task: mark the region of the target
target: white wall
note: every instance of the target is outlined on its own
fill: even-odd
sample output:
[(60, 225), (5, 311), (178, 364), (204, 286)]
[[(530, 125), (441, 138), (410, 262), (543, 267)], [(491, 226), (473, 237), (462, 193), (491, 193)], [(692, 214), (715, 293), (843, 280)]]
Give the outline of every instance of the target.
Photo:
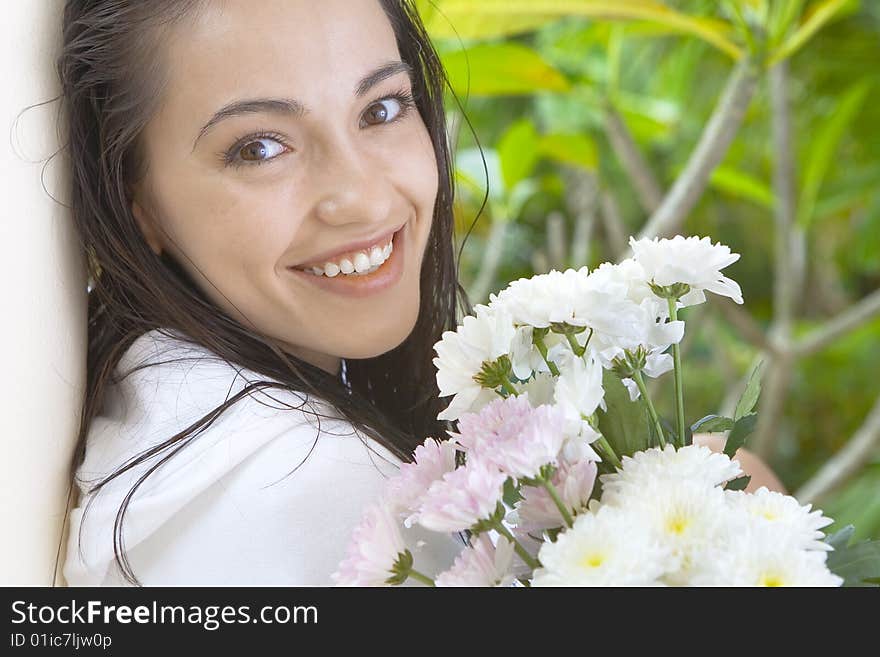
[[(0, 63), (3, 84), (0, 88), (0, 116), (5, 133), (0, 151), (2, 198), (0, 229), (0, 269), (6, 292), (0, 323), (4, 374), (0, 379), (0, 561), (0, 585), (51, 585), (68, 489), (67, 472), (84, 391), (86, 335), (86, 281), (83, 258), (79, 255), (66, 209), (54, 201), (41, 186), (41, 174), (45, 160), (60, 146), (56, 124), (59, 108), (58, 101), (33, 108), (16, 118), (25, 107), (55, 98), (59, 91), (54, 62), (60, 45), (60, 23), (63, 0), (20, 0), (3, 4), (5, 18), (0, 26)], [(67, 204), (66, 157), (59, 155), (45, 169), (42, 182), (52, 195)]]

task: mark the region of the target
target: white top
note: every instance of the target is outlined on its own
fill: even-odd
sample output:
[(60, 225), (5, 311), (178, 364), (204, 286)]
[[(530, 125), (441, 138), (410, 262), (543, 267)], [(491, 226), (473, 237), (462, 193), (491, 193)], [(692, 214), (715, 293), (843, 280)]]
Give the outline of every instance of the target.
[[(331, 420), (298, 409), (308, 394), (269, 388), (255, 391), (231, 405), (212, 424), (145, 480), (130, 499), (122, 535), (130, 567), (144, 585), (332, 585), (331, 575), (345, 556), (351, 535), (367, 505), (377, 500), (386, 477), (396, 471), (401, 462), (388, 450), (356, 429), (327, 403), (317, 399), (314, 408)], [(139, 369), (108, 390), (106, 404), (89, 429), (85, 459), (77, 473), (81, 501), (71, 512), (67, 554), (63, 572), (69, 586), (127, 585), (114, 558), (113, 524), (123, 499), (140, 476), (157, 461), (155, 456), (111, 481), (93, 496), (86, 495), (89, 484), (112, 472), (129, 459), (177, 434), (253, 381), (267, 379), (249, 370), (235, 368), (210, 352), (153, 330), (137, 338), (116, 369), (123, 374), (141, 362), (188, 358)], [(402, 531), (419, 571), (435, 574), (449, 567), (464, 545), (459, 535), (432, 533), (417, 526)]]

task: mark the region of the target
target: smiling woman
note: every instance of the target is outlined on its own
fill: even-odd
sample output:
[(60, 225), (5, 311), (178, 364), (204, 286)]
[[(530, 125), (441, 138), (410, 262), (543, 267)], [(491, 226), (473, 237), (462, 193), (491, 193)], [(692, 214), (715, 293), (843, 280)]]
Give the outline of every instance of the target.
[[(457, 279), (454, 254), (451, 174), (443, 108), (444, 71), (410, 0), (234, 0), (70, 1), (65, 6), (62, 53), (57, 62), (67, 113), (72, 179), (72, 214), (90, 265), (88, 387), (72, 474), (82, 496), (73, 513), (64, 573), (70, 584), (326, 584), (364, 507), (378, 494), (380, 483), (429, 436), (440, 437), (454, 425), (441, 421), (432, 347), (471, 308)], [(419, 549), (428, 561), (449, 564), (463, 543), (434, 537)]]

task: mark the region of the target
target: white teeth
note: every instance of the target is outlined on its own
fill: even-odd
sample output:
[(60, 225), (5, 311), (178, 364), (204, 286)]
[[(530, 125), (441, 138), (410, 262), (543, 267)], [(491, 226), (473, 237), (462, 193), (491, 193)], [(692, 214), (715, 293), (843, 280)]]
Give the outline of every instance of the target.
[(369, 257), (365, 253), (360, 253), (356, 254), (354, 262), (355, 272), (362, 273), (369, 269), (371, 265)]
[(323, 267), (314, 266), (308, 269), (303, 270), (318, 276), (325, 275), (332, 278), (339, 274), (354, 275), (366, 275), (378, 269), (390, 257), (393, 250), (393, 241), (382, 247), (375, 246), (371, 248), (369, 253), (361, 252), (355, 255), (353, 261), (348, 258), (341, 259), (338, 263), (332, 262), (326, 262)]

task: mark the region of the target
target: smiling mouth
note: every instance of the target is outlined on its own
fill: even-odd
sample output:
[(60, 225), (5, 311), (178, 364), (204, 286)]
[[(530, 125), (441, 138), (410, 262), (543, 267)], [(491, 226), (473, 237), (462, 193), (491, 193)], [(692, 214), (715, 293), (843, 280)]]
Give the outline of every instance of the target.
[(323, 278), (350, 277), (358, 277), (367, 276), (383, 267), (391, 258), (396, 240), (396, 236), (402, 231), (403, 225), (385, 238), (368, 247), (358, 250), (349, 252), (343, 256), (321, 262), (317, 261), (311, 264), (301, 265), (290, 268), (308, 274)]
[(309, 284), (328, 292), (354, 298), (364, 298), (392, 288), (402, 279), (405, 267), (404, 262), (406, 258), (406, 237), (409, 221), (402, 228), (393, 234), (389, 257), (377, 267), (359, 274), (344, 274), (337, 271), (332, 277), (324, 273), (319, 275), (290, 266), (287, 270)]

